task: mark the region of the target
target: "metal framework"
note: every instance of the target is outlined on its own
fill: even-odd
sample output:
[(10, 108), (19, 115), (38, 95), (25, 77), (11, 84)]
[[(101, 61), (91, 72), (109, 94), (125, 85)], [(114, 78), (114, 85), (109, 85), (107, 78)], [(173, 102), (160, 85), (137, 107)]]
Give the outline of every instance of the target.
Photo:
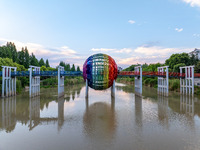
[(135, 75), (135, 94), (139, 96), (142, 96), (142, 66), (136, 66), (138, 67), (134, 67), (136, 77)]
[[(194, 95), (194, 66), (186, 66), (182, 67), (178, 67), (180, 68), (180, 93), (183, 94), (187, 94), (185, 95), (189, 94)], [(185, 72), (185, 74), (182, 73)]]
[(14, 72), (16, 72), (17, 67), (3, 66), (2, 67), (2, 97), (7, 96), (5, 97), (16, 95), (16, 77), (12, 77), (11, 75), (13, 69)]
[(34, 66), (28, 66), (31, 67), (27, 70), (29, 70), (29, 96), (32, 97), (40, 95), (40, 75), (39, 77), (40, 71), (40, 67)]
[(168, 79), (169, 77), (168, 70), (168, 66), (164, 66), (162, 67), (158, 67), (158, 89), (157, 87), (158, 91), (158, 94), (166, 96), (168, 96), (169, 83)]
[(60, 97), (64, 96), (64, 76), (60, 75), (62, 74), (60, 73), (64, 71), (64, 67), (60, 66), (58, 66), (58, 97)]

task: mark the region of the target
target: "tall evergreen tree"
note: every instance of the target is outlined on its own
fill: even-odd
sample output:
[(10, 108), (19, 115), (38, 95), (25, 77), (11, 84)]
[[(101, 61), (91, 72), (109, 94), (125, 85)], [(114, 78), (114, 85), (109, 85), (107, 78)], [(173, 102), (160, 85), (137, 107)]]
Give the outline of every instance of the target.
[(50, 67), (48, 59), (46, 59), (46, 68), (49, 67)]
[(32, 55), (30, 57), (30, 65), (37, 66), (39, 66), (39, 63), (34, 54), (32, 52)]
[(67, 64), (66, 67), (66, 71), (70, 71), (70, 64)]
[(30, 59), (29, 54), (27, 47), (25, 47), (25, 57), (24, 55), (25, 59), (24, 61), (25, 63), (24, 64), (25, 68), (28, 68), (30, 63)]
[(46, 66), (42, 57), (39, 62), (39, 66), (41, 67), (42, 66)]
[(78, 65), (77, 70), (78, 71), (80, 71), (80, 67)]
[(6, 47), (8, 47), (10, 49), (12, 56), (12, 58), (13, 62), (17, 62), (18, 57), (17, 54), (17, 50), (15, 44), (11, 42), (7, 42)]
[(75, 71), (75, 65), (73, 63), (71, 70), (71, 71)]
[(21, 65), (25, 66), (25, 51), (23, 47), (22, 46), (22, 50), (18, 52), (18, 63)]

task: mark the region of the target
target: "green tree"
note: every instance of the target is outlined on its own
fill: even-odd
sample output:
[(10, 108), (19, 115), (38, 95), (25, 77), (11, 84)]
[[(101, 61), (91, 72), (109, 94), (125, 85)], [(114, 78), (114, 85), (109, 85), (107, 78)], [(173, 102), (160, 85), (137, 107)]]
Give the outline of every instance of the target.
[(48, 59), (46, 59), (46, 67), (50, 67)]
[(21, 65), (25, 66), (25, 51), (23, 47), (22, 46), (22, 50), (18, 52), (18, 63)]
[(7, 42), (6, 47), (10, 49), (12, 57), (13, 62), (17, 62), (18, 57), (17, 54), (17, 50), (15, 44), (11, 42)]
[(191, 64), (190, 58), (188, 54), (186, 53), (182, 53), (180, 54), (172, 54), (169, 59), (168, 58), (165, 62), (165, 64), (169, 66), (169, 68), (173, 69), (175, 65), (182, 63), (183, 63), (187, 66)]
[(39, 66), (41, 67), (42, 66), (46, 66), (42, 57), (39, 62)]
[(183, 63), (179, 63), (179, 64), (174, 65), (173, 72), (180, 72), (179, 66), (180, 67), (187, 66)]
[(44, 66), (41, 66), (40, 70), (43, 71), (47, 71), (47, 70), (46, 66), (42, 65)]
[(75, 71), (75, 65), (73, 63), (71, 70), (71, 71)]
[(200, 73), (200, 61), (197, 61), (199, 62), (195, 65), (194, 69), (195, 73)]
[(70, 71), (70, 64), (66, 64), (66, 69), (64, 70), (69, 71)]
[(39, 66), (39, 63), (34, 54), (32, 52), (32, 55), (30, 57), (30, 65), (37, 66)]
[(25, 55), (24, 53), (25, 57), (24, 55), (24, 61), (25, 63), (24, 64), (25, 68), (29, 68), (30, 62), (30, 58), (29, 53), (27, 47), (25, 47)]
[(80, 67), (78, 65), (77, 70), (78, 71), (80, 71)]

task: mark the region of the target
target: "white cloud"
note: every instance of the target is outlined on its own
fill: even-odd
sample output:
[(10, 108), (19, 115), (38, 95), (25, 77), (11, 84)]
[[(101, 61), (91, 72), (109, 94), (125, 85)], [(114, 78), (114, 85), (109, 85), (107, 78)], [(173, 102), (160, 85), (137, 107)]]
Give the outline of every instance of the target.
[(175, 28), (175, 31), (180, 32), (184, 31), (183, 30), (183, 28)]
[(193, 34), (193, 37), (200, 37), (200, 34)]
[(93, 48), (90, 50), (97, 52), (97, 51), (100, 52), (108, 52), (116, 50), (115, 49), (101, 48)]
[(85, 59), (86, 59), (85, 56), (80, 57), (78, 53), (74, 50), (66, 46), (49, 48), (39, 44), (33, 43), (25, 43), (15, 40), (11, 40), (0, 38), (0, 45), (4, 45), (8, 42), (14, 42), (16, 47), (18, 51), (20, 51), (22, 47), (27, 47), (28, 51), (29, 49), (29, 54), (33, 53), (39, 60), (41, 58), (48, 59), (50, 64), (52, 67), (56, 67), (59, 63), (60, 61), (64, 61), (67, 63), (78, 65), (81, 67)]
[(191, 7), (196, 7), (194, 6), (200, 7), (200, 0), (182, 0), (185, 2), (189, 4), (190, 4)]
[(133, 24), (137, 23), (133, 20), (129, 20), (128, 23)]
[(131, 53), (132, 51), (132, 49), (130, 48), (116, 49), (100, 48), (92, 48), (91, 51), (98, 52), (105, 52), (118, 53)]

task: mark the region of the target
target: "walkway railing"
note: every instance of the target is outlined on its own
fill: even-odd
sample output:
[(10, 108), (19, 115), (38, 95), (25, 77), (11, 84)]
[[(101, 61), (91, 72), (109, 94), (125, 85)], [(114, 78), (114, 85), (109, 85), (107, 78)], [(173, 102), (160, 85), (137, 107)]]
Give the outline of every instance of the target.
[[(153, 72), (151, 71), (143, 71), (142, 75), (145, 77), (165, 77), (166, 75), (165, 71), (164, 73)], [(139, 74), (139, 72), (129, 71), (122, 71), (117, 75), (120, 76), (138, 76)], [(179, 73), (173, 72), (169, 72), (169, 77), (172, 78), (185, 78), (185, 73)], [(194, 73), (194, 78), (200, 78), (200, 73)]]
[[(33, 76), (56, 76), (58, 75), (58, 71), (46, 71), (34, 72), (33, 70)], [(82, 74), (82, 72), (80, 71), (61, 71), (61, 76), (81, 76)], [(29, 75), (29, 71), (17, 71), (15, 72), (11, 72), (11, 76), (14, 77), (28, 77)], [(2, 76), (2, 71), (0, 71), (0, 76)]]

